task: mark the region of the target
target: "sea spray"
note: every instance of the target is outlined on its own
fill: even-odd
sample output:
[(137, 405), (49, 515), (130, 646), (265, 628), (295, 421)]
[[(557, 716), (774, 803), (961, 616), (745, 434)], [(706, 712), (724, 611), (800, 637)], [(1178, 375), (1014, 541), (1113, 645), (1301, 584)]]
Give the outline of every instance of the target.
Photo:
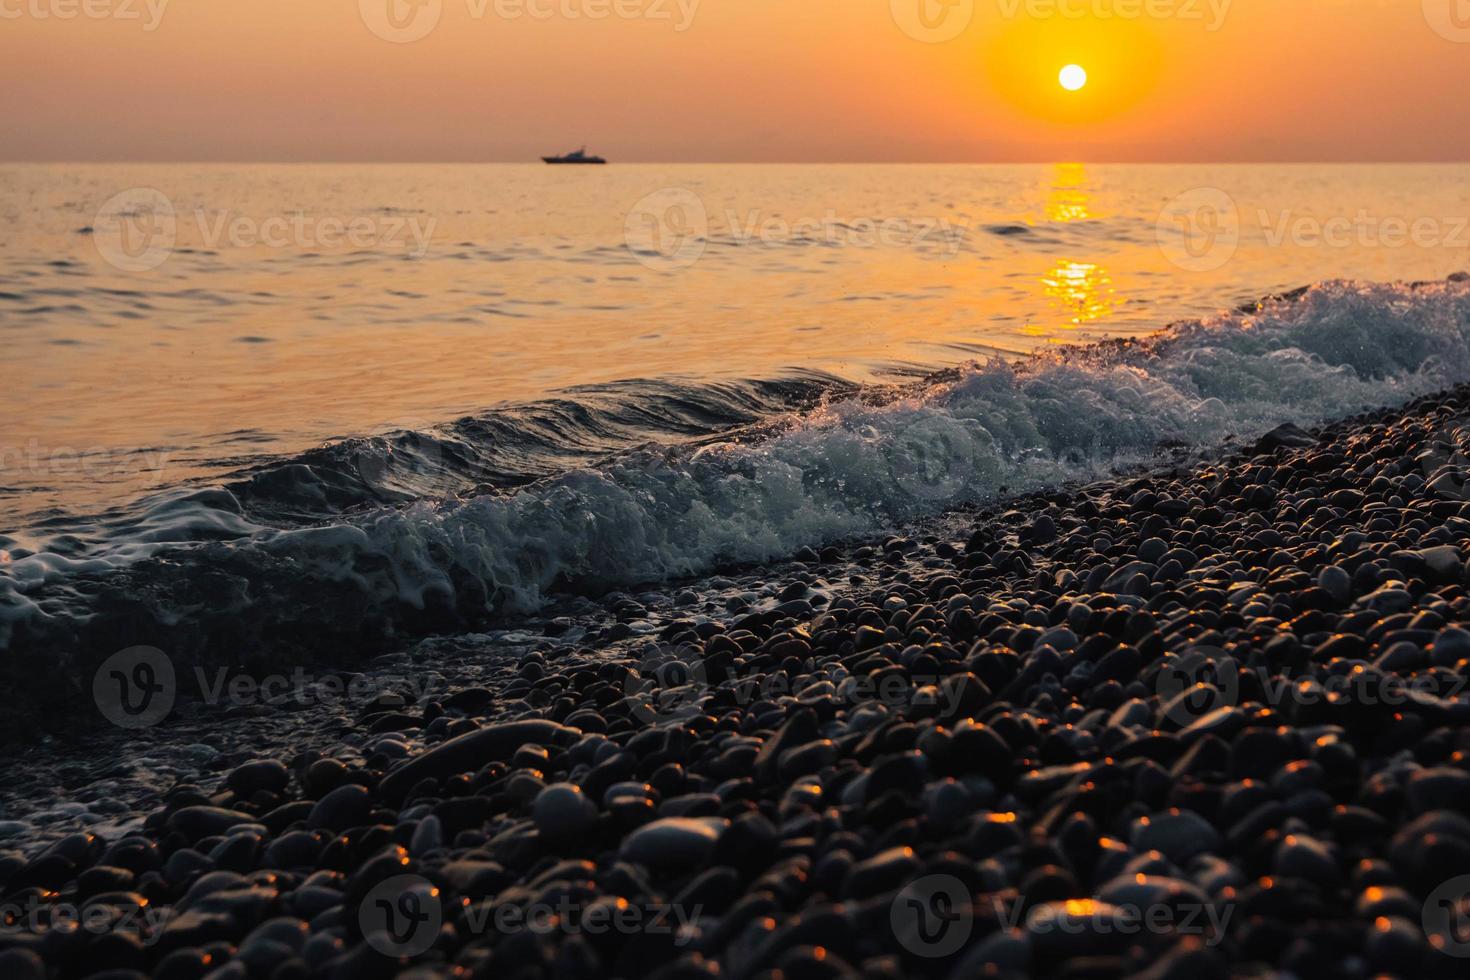
[(697, 575), (726, 562), (761, 562), (859, 535), (870, 535), (952, 507), (1109, 473), (1151, 459), (1161, 446), (1200, 448), (1254, 436), (1282, 422), (1308, 424), (1407, 399), (1470, 378), (1470, 282), (1454, 281), (1414, 286), (1330, 282), (1255, 309), (1173, 328), (1150, 339), (1066, 350), (1013, 363), (972, 364), (880, 398), (841, 393), (769, 425), (762, 438), (648, 446), (541, 479), (512, 491), (481, 491), (352, 512), (305, 527), (263, 529), (229, 540), (139, 543), (126, 557), (77, 562), (45, 553), (12, 561), (0, 579), (1, 641), (16, 656), (39, 650), (104, 653), (124, 626), (130, 641), (155, 643), (185, 657), (241, 658), (305, 647), (367, 646), (537, 609), (553, 591), (597, 592), (638, 583)]

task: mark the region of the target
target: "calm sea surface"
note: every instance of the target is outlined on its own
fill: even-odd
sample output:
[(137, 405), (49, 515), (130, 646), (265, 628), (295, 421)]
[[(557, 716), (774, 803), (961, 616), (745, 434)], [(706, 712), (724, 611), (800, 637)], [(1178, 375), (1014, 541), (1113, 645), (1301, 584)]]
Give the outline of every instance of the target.
[(193, 166), (0, 166), (0, 324), (8, 392), (1, 427), (0, 528), (51, 508), (76, 514), (345, 438), (426, 427), (548, 398), (605, 403), (650, 389), (629, 379), (690, 386), (792, 377), (863, 382), (1050, 345), (1141, 333), (1313, 281), (1431, 279), (1470, 267), (1470, 169), (1463, 166), (1066, 166), (1044, 166)]

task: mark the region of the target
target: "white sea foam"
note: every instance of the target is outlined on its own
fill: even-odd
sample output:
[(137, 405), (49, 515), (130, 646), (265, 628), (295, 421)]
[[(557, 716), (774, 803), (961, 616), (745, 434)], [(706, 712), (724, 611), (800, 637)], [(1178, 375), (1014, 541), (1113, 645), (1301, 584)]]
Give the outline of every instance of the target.
[[(454, 591), (456, 578), (471, 575), (511, 609), (532, 608), (558, 576), (615, 584), (698, 574), (720, 561), (763, 561), (851, 535), (873, 533), (959, 503), (1098, 475), (1147, 457), (1163, 442), (1209, 447), (1231, 435), (1250, 439), (1279, 422), (1311, 423), (1394, 402), (1470, 378), (1470, 283), (1418, 287), (1337, 283), (1318, 286), (1297, 300), (1272, 302), (1261, 313), (1230, 315), (1162, 337), (1118, 358), (1045, 357), (1012, 366), (997, 362), (968, 365), (954, 378), (880, 407), (849, 399), (828, 404), (760, 444), (708, 446), (695, 452), (637, 453), (599, 470), (578, 470), (508, 495), (445, 503), (423, 502), (367, 520), (358, 531), (304, 531), (275, 534), (262, 546), (334, 569), (383, 594), (418, 606), (430, 590)], [(392, 574), (364, 575), (366, 554), (385, 557)]]
[[(574, 470), (509, 493), (416, 503), (303, 530), (263, 531), (234, 542), (169, 547), (171, 560), (209, 565), (225, 557), (248, 574), (343, 582), (384, 606), (425, 607), (436, 594), (463, 609), (466, 595), (497, 613), (535, 609), (558, 579), (594, 588), (700, 574), (720, 562), (761, 562), (848, 537), (876, 533), (954, 505), (1101, 475), (1151, 457), (1162, 443), (1207, 448), (1233, 436), (1245, 441), (1284, 421), (1308, 425), (1470, 380), (1470, 282), (1417, 286), (1327, 283), (1251, 314), (1234, 314), (1170, 331), (1144, 343), (1061, 353), (1010, 365), (998, 361), (968, 366), (895, 400), (873, 405), (857, 397), (830, 401), (759, 442), (639, 451), (597, 468)], [(10, 619), (26, 610), (28, 587), (66, 572), (53, 564), (44, 574), (10, 575)], [(290, 585), (276, 580), (273, 592), (289, 595)]]

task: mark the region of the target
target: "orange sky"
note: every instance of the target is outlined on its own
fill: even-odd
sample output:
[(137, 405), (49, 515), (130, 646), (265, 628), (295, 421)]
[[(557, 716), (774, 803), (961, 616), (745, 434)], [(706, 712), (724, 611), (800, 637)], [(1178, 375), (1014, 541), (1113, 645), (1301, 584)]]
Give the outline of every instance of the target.
[[(584, 143), (619, 161), (1210, 161), (1468, 160), (1470, 151), (1470, 0), (0, 0), (0, 160), (525, 161)], [(1071, 61), (1088, 68), (1091, 82), (1075, 96), (1059, 89), (1056, 72)], [(378, 33), (426, 36), (405, 44), (383, 39)]]

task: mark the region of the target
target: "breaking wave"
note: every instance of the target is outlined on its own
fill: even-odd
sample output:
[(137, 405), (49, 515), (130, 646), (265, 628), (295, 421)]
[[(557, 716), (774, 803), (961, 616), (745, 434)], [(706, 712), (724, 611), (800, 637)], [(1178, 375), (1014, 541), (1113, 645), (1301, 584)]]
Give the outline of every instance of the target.
[(233, 484), (184, 494), (166, 502), (190, 530), (147, 538), (148, 521), (80, 556), (19, 549), (0, 569), (0, 636), (6, 674), (65, 656), (87, 663), (124, 645), (151, 643), (185, 658), (219, 660), (380, 648), (395, 639), (457, 629), (537, 608), (556, 590), (586, 592), (701, 574), (725, 563), (763, 562), (860, 535), (875, 534), (958, 505), (1098, 476), (1147, 460), (1163, 446), (1205, 447), (1256, 436), (1279, 423), (1312, 424), (1470, 380), (1470, 280), (1397, 286), (1331, 281), (1206, 321), (1176, 325), (1148, 339), (1064, 349), (1014, 362), (973, 363), (900, 388), (862, 391), (820, 375), (785, 384), (672, 388), (650, 381), (633, 396), (572, 398), (529, 411), (337, 445), (263, 467)]

